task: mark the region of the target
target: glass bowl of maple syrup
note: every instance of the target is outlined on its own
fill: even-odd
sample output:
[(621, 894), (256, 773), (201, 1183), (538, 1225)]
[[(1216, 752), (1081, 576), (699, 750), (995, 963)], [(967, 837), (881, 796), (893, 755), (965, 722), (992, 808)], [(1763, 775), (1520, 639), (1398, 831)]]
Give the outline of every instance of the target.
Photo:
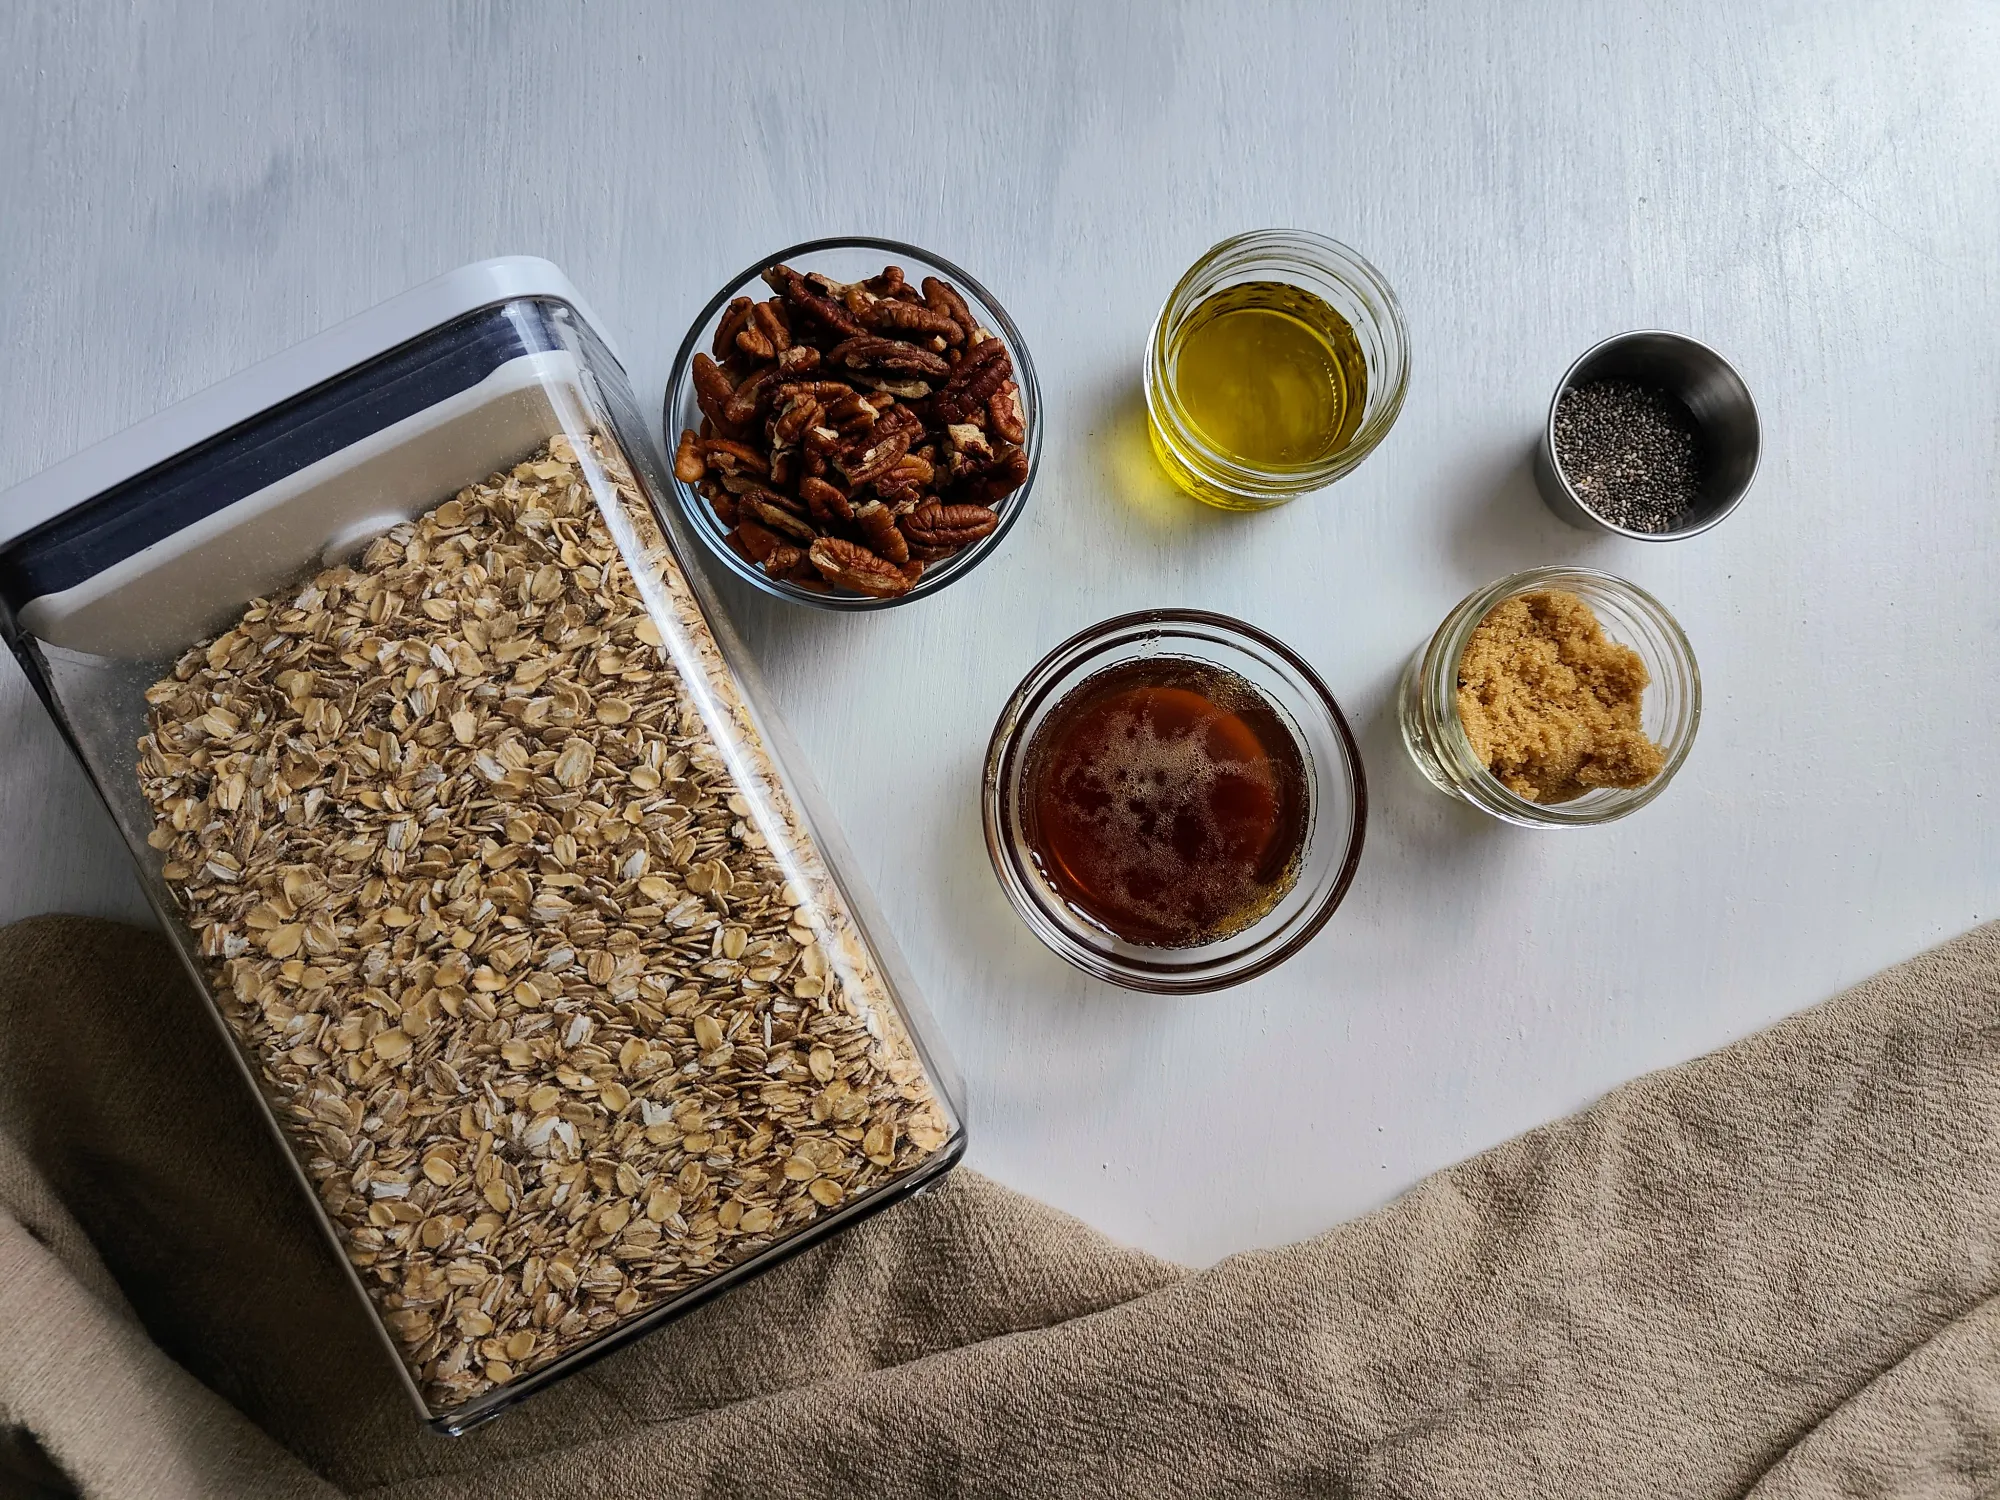
[(1266, 633), (1230, 617), (1194, 610), (1150, 610), (1109, 619), (1063, 642), (1028, 674), (1003, 709), (990, 741), (983, 779), (983, 816), (988, 851), (1003, 889), (1028, 926), (1058, 955), (1086, 973), (1126, 988), (1159, 993), (1206, 992), (1245, 982), (1283, 962), (1317, 934), (1346, 894), (1358, 865), (1366, 821), (1366, 780), (1352, 732), (1331, 693), (1302, 658)]

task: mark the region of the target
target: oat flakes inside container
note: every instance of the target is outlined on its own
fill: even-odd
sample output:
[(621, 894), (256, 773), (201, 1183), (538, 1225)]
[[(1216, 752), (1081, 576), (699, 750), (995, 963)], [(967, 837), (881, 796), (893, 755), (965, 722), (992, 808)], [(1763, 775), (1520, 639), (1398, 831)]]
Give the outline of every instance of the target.
[[(527, 383), (544, 432), (514, 463), (259, 599), (135, 684), (139, 662), (115, 663), (145, 721), (124, 793), (107, 788), (96, 738), (82, 746), (128, 834), (148, 844), (172, 915), (434, 1422), (456, 1432), (712, 1289), (945, 1170), (963, 1147), (954, 1108), (880, 949), (861, 928), (670, 545), (619, 440), (623, 376), (566, 307), (543, 331), (592, 381), (538, 368)], [(79, 653), (33, 637), (62, 689)], [(75, 636), (94, 628), (88, 609), (42, 615)]]

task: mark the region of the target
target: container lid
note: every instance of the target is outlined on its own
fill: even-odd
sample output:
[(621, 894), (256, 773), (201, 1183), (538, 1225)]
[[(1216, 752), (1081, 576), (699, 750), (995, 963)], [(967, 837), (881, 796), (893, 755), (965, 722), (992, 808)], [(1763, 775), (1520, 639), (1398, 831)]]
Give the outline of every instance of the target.
[(517, 298), (543, 298), (567, 303), (604, 338), (603, 331), (568, 278), (551, 261), (514, 255), (470, 263), (398, 295), (186, 399), (0, 493), (0, 549), (111, 488), (155, 468), (179, 454), (462, 316)]

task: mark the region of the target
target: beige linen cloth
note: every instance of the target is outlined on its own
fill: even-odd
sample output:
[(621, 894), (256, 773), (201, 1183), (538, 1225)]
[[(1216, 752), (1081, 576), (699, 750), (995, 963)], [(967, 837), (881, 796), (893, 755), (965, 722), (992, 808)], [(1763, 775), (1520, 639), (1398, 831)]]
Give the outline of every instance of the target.
[(192, 991), (154, 935), (75, 919), (48, 919), (0, 935), (0, 1495), (477, 1497), (1338, 1496), (1956, 1496), (2000, 1493), (2000, 927), (1987, 926), (1735, 1046), (1620, 1088), (1595, 1106), (1434, 1176), (1381, 1211), (1290, 1248), (1240, 1255), (1198, 1274), (1110, 1244), (1085, 1226), (966, 1171), (455, 1441), (419, 1429)]

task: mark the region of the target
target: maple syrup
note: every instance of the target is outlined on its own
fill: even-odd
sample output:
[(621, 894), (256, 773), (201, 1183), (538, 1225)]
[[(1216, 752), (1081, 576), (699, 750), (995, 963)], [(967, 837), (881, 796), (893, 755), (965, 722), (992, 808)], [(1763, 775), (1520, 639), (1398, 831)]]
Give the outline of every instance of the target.
[(1310, 817), (1304, 758), (1293, 732), (1250, 682), (1216, 665), (1183, 658), (1156, 658), (1119, 664), (1087, 678), (1058, 702), (1033, 733), (1026, 753), (1022, 792), (1023, 834), (1043, 876), (1073, 911), (1119, 939), (1142, 946), (1190, 948), (1238, 933), (1273, 908), (1295, 881)]

